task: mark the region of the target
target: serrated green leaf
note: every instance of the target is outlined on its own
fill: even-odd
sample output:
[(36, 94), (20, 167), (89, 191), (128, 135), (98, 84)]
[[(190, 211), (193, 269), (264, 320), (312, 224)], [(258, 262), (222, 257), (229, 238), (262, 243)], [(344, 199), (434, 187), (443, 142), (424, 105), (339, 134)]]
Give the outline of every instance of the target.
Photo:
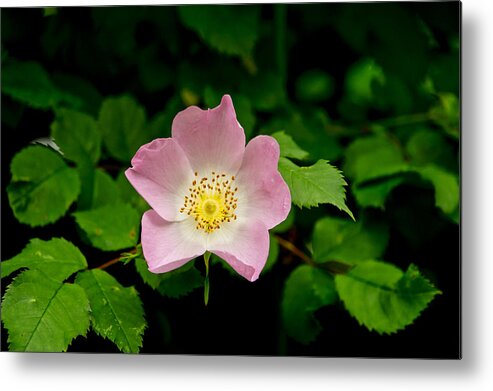
[(364, 217), (358, 221), (354, 222), (334, 217), (327, 216), (317, 221), (314, 228), (312, 242), (312, 248), (314, 261), (318, 262), (335, 261), (340, 261), (351, 264), (373, 259), (378, 258), (385, 252), (389, 239), (389, 229), (385, 223), (377, 221), (373, 221), (368, 217)]
[(377, 182), (373, 182), (370, 184), (365, 184), (361, 186), (355, 185), (351, 187), (352, 192), (358, 204), (364, 208), (369, 207), (384, 209), (385, 203), (387, 198), (394, 188), (395, 188), (405, 181), (405, 177), (389, 177)]
[(111, 251), (120, 250), (132, 247), (136, 245), (138, 238), (138, 232), (140, 221), (140, 216), (137, 211), (127, 204), (119, 202), (108, 204), (98, 208), (87, 211), (72, 213), (76, 221), (79, 226), (85, 233), (93, 246), (105, 251)]
[(411, 265), (405, 273), (392, 264), (376, 261), (368, 261), (358, 265), (348, 273), (343, 275), (336, 275), (335, 280), (336, 288), (339, 295), (349, 313), (370, 330), (374, 330), (381, 334), (386, 333), (390, 334), (402, 329), (411, 324), (429, 304), (434, 297), (441, 292), (422, 276), (415, 266)]
[(137, 103), (132, 97), (125, 95), (121, 96), (108, 98), (104, 100), (99, 114), (98, 125), (99, 130), (103, 136), (104, 143), (111, 156), (125, 163), (128, 163), (140, 146), (151, 140), (152, 136), (151, 132), (146, 132), (146, 116), (144, 108)]
[(321, 326), (315, 317), (314, 312), (324, 306), (334, 303), (337, 297), (333, 278), (324, 271), (305, 265), (301, 265), (293, 271), (286, 281), (285, 284), (281, 306), (283, 323), (288, 335), (302, 343), (307, 344), (315, 340), (321, 330)]
[(259, 24), (260, 10), (256, 5), (240, 6), (214, 5), (182, 6), (178, 8), (180, 17), (184, 25), (198, 33), (203, 40), (209, 45), (220, 52), (231, 55), (247, 56), (251, 55), (259, 33)]
[(459, 185), (457, 176), (450, 173), (438, 167), (431, 165), (419, 168), (416, 169), (423, 179), (430, 181), (433, 185), (435, 189), (435, 205), (447, 214), (454, 212), (459, 207)]
[(290, 189), (293, 203), (300, 207), (305, 207), (309, 208), (321, 204), (328, 203), (333, 205), (345, 212), (354, 220), (352, 213), (347, 206), (345, 202), (346, 196), (344, 186), (347, 185), (343, 178), (341, 172), (324, 160), (320, 160), (313, 165), (308, 167), (300, 167), (284, 157), (279, 159), (279, 170)]
[(278, 142), (280, 146), (280, 156), (288, 158), (293, 158), (299, 160), (303, 160), (309, 157), (309, 153), (300, 148), (294, 141), (290, 135), (287, 135), (284, 131), (280, 131), (273, 134), (272, 135)]
[(2, 64), (2, 92), (16, 100), (36, 109), (49, 109), (55, 107), (64, 101), (76, 100), (77, 98), (69, 94), (62, 92), (55, 87), (46, 71), (39, 63), (30, 61), (24, 62), (14, 60), (10, 60)]
[(72, 203), (76, 200), (80, 190), (80, 181), (76, 171), (66, 165), (62, 158), (56, 153), (47, 148), (36, 146), (29, 146), (15, 155), (11, 163), (12, 180), (7, 189), (9, 202), (17, 219), (21, 222), (33, 226), (41, 226), (55, 221), (64, 215)]
[(9, 333), (8, 341), (10, 351), (45, 352), (65, 352), (72, 340), (79, 335), (85, 335), (89, 327), (89, 302), (83, 289), (75, 284), (69, 284), (54, 280), (39, 270), (29, 270), (20, 274), (7, 289), (2, 302), (2, 320)]
[(51, 134), (57, 144), (60, 148), (65, 158), (78, 163), (82, 161), (88, 160), (95, 164), (99, 160), (101, 148), (101, 136), (97, 128), (97, 124), (94, 118), (87, 114), (72, 110), (60, 108), (56, 110), (56, 118), (51, 127)]
[(89, 300), (91, 311), (91, 320), (92, 326), (97, 334), (112, 341), (123, 353), (138, 353), (142, 344), (143, 331), (146, 327), (146, 323), (142, 304), (137, 292), (133, 287), (125, 288), (115, 279), (105, 271), (97, 269), (94, 269), (77, 274), (76, 284), (80, 285), (85, 291)]
[(62, 282), (72, 274), (87, 267), (88, 266), (85, 258), (78, 248), (68, 241), (62, 238), (54, 238), (48, 241), (44, 241), (39, 239), (32, 239), (22, 252), (9, 260), (1, 262), (1, 273), (2, 278), (6, 277), (15, 271), (21, 268), (28, 268), (31, 270), (37, 270), (41, 271), (52, 279), (57, 281)]
[(373, 136), (358, 139), (351, 144), (346, 150), (345, 161), (343, 168), (345, 174), (357, 184), (370, 180), (392, 175), (398, 173), (409, 171), (409, 166), (405, 161), (401, 151), (398, 146), (385, 136)]

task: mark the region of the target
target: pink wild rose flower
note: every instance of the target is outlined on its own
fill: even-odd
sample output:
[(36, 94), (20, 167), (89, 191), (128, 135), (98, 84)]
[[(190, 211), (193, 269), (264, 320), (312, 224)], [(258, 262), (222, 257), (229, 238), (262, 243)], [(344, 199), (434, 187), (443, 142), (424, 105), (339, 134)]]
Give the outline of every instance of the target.
[(172, 137), (157, 139), (141, 147), (131, 161), (132, 167), (124, 172), (129, 181), (152, 208), (143, 214), (141, 239), (144, 256), (152, 273), (164, 273), (180, 267), (189, 261), (209, 251), (223, 259), (238, 273), (250, 281), (255, 281), (265, 265), (269, 251), (269, 230), (286, 219), (291, 207), (291, 198), (289, 190), (278, 170), (280, 151), (277, 141), (269, 136), (258, 136), (251, 140), (245, 148), (245, 132), (237, 120), (231, 97), (226, 94), (217, 108), (206, 110), (191, 106), (177, 114), (172, 123)]

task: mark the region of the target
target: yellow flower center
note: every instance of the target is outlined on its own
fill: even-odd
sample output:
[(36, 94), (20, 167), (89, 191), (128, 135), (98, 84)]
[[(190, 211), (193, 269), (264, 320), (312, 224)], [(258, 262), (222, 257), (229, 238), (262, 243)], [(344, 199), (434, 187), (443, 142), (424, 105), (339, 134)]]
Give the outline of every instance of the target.
[(180, 213), (185, 213), (194, 218), (197, 223), (195, 229), (202, 229), (208, 234), (220, 228), (223, 223), (228, 223), (237, 219), (235, 212), (238, 200), (236, 196), (238, 189), (234, 184), (235, 180), (234, 176), (230, 177), (223, 173), (212, 172), (211, 175), (202, 177), (199, 181), (198, 176), (198, 172), (195, 172), (195, 178), (188, 190), (188, 194), (184, 198), (184, 203), (182, 208), (180, 208)]

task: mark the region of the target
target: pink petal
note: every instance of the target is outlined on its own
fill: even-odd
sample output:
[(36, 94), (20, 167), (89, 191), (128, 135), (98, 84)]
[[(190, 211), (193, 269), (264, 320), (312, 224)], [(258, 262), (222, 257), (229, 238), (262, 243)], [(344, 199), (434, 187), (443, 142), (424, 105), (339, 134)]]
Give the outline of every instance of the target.
[(144, 213), (142, 220), (142, 249), (150, 271), (154, 273), (164, 273), (179, 268), (192, 259), (205, 253), (205, 240), (204, 235), (196, 231), (194, 220), (190, 218), (179, 222), (169, 222), (163, 219), (152, 209)]
[(275, 139), (269, 136), (257, 136), (248, 143), (245, 152), (242, 165), (237, 175), (238, 186), (240, 190), (237, 213), (239, 220), (244, 216), (261, 220), (269, 230), (286, 219), (291, 207), (291, 197), (289, 189), (278, 170), (279, 153), (279, 145)]
[(266, 262), (269, 251), (269, 236), (268, 231), (264, 224), (260, 221), (251, 219), (242, 223), (226, 224), (208, 238), (208, 250), (225, 260), (234, 270), (245, 278), (250, 281), (255, 281), (259, 276)]
[(194, 174), (185, 154), (178, 143), (171, 138), (160, 138), (142, 146), (137, 152), (131, 162), (133, 167), (126, 170), (126, 177), (138, 192), (161, 217), (169, 221), (179, 221), (188, 216), (179, 212), (184, 202), (183, 195), (189, 194), (187, 190), (194, 178)]
[(185, 152), (194, 171), (198, 171), (200, 175), (208, 174), (212, 171), (218, 171), (234, 175), (240, 167), (245, 147), (245, 135), (243, 129), (238, 122), (230, 95), (224, 95), (219, 106), (213, 109), (203, 110), (195, 106), (190, 107), (177, 114), (173, 121), (172, 128), (172, 137), (178, 142)]

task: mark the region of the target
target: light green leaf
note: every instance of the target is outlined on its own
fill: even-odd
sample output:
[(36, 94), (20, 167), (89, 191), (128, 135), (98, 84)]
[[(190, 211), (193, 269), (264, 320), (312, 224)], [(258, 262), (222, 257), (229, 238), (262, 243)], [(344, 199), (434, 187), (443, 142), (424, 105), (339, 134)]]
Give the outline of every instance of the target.
[(374, 96), (373, 87), (374, 83), (379, 83), (381, 84), (385, 82), (385, 76), (380, 66), (371, 58), (365, 58), (360, 60), (351, 66), (346, 74), (345, 89), (351, 101), (356, 104), (363, 105), (370, 103)]
[(55, 122), (51, 125), (52, 136), (57, 144), (60, 148), (65, 158), (78, 163), (82, 161), (88, 160), (95, 164), (99, 160), (101, 147), (101, 136), (97, 129), (96, 121), (92, 117), (87, 114), (67, 109), (57, 109)]
[(32, 239), (22, 252), (9, 260), (1, 262), (1, 273), (2, 278), (6, 277), (15, 271), (21, 268), (27, 268), (41, 271), (52, 279), (57, 281), (62, 282), (71, 275), (76, 272), (87, 267), (87, 263), (85, 258), (78, 248), (68, 241), (62, 238), (54, 238), (48, 241), (44, 241), (39, 239)]
[(89, 326), (89, 305), (88, 300), (83, 289), (75, 284), (69, 284), (54, 280), (39, 270), (29, 270), (20, 274), (7, 289), (2, 302), (2, 320), (9, 333), (8, 340), (10, 351), (45, 352), (64, 352), (75, 337), (81, 335), (85, 336)]
[(252, 54), (259, 32), (259, 26), (260, 10), (256, 5), (240, 6), (214, 5), (186, 6), (178, 7), (180, 17), (184, 25), (198, 33), (200, 36), (208, 45), (222, 53), (231, 55), (248, 56)]
[(377, 261), (368, 261), (357, 266), (348, 273), (343, 275), (336, 275), (335, 280), (336, 288), (339, 295), (349, 313), (370, 330), (374, 330), (380, 333), (393, 333), (404, 328), (412, 323), (428, 305), (434, 297), (441, 292), (422, 276), (414, 265), (410, 265), (405, 274), (398, 268), (391, 264)]
[(354, 220), (352, 213), (347, 206), (345, 202), (346, 196), (344, 186), (347, 185), (343, 178), (341, 172), (324, 160), (320, 160), (313, 165), (308, 167), (300, 167), (284, 157), (279, 159), (279, 169), (291, 192), (292, 202), (299, 207), (311, 207), (326, 203), (332, 204), (349, 215)]
[(389, 176), (398, 173), (409, 171), (409, 166), (405, 161), (401, 151), (398, 146), (385, 136), (370, 136), (372, 137), (360, 138), (355, 141), (346, 149), (345, 162), (343, 169), (345, 173), (349, 178), (353, 179), (356, 184), (382, 177)]
[(377, 182), (362, 185), (362, 186), (355, 185), (351, 187), (352, 192), (355, 197), (358, 204), (363, 207), (371, 207), (383, 209), (387, 198), (394, 188), (395, 188), (405, 181), (404, 177), (395, 176), (386, 178)]
[(459, 205), (459, 185), (457, 176), (454, 175), (438, 167), (431, 165), (419, 168), (416, 170), (422, 177), (422, 178), (431, 182), (435, 189), (435, 203), (437, 207), (441, 209), (444, 213), (449, 214), (455, 211)]
[(11, 163), (12, 180), (7, 189), (9, 202), (17, 219), (21, 222), (33, 226), (41, 226), (55, 221), (64, 215), (72, 203), (76, 200), (80, 190), (80, 181), (76, 171), (68, 167), (59, 155), (47, 148), (36, 146), (32, 146), (24, 149), (15, 155)]
[(324, 306), (334, 303), (337, 297), (333, 278), (324, 271), (305, 265), (301, 265), (293, 271), (286, 281), (285, 284), (281, 306), (283, 323), (288, 335), (302, 343), (307, 344), (315, 340), (321, 330), (321, 326), (315, 317), (314, 312)]
[(162, 295), (173, 298), (178, 298), (188, 294), (197, 288), (203, 286), (204, 279), (192, 261), (177, 269), (166, 273), (156, 274), (149, 271), (146, 261), (141, 258), (135, 258), (135, 266), (137, 271), (145, 283)]
[(294, 141), (290, 135), (287, 135), (284, 131), (280, 131), (273, 134), (272, 135), (278, 142), (280, 146), (280, 156), (288, 158), (293, 158), (299, 160), (305, 160), (309, 155), (309, 153), (300, 148)]
[(98, 121), (99, 130), (103, 136), (104, 143), (111, 156), (125, 163), (128, 163), (140, 146), (151, 140), (152, 134), (146, 131), (146, 116), (144, 108), (137, 103), (132, 97), (123, 94), (123, 96), (107, 98), (103, 101)]
[(72, 213), (76, 221), (79, 226), (85, 233), (93, 246), (105, 251), (113, 251), (120, 250), (132, 247), (137, 244), (140, 220), (140, 216), (137, 211), (127, 204), (117, 202), (87, 211)]
[(389, 238), (389, 232), (388, 227), (383, 222), (373, 221), (368, 217), (364, 217), (357, 222), (350, 221), (334, 217), (327, 217), (317, 220), (314, 229), (312, 243), (313, 258), (316, 262), (339, 261), (352, 264), (377, 258), (383, 255), (386, 249)]
[(46, 71), (39, 63), (30, 61), (28, 62), (23, 62), (15, 60), (10, 60), (2, 63), (2, 92), (16, 100), (36, 109), (49, 109), (57, 106), (62, 102), (70, 102), (76, 100), (75, 105), (80, 103), (76, 97), (58, 90), (54, 85)]
[(304, 72), (296, 81), (296, 94), (298, 99), (302, 101), (313, 102), (317, 102), (327, 100), (334, 93), (334, 82), (332, 77), (327, 73), (321, 70), (313, 69)]
[(91, 312), (91, 322), (93, 328), (97, 334), (112, 341), (123, 353), (138, 353), (142, 344), (143, 331), (146, 327), (146, 323), (142, 304), (137, 292), (133, 287), (125, 288), (115, 279), (104, 270), (94, 269), (77, 274), (76, 283), (85, 289), (90, 304)]

